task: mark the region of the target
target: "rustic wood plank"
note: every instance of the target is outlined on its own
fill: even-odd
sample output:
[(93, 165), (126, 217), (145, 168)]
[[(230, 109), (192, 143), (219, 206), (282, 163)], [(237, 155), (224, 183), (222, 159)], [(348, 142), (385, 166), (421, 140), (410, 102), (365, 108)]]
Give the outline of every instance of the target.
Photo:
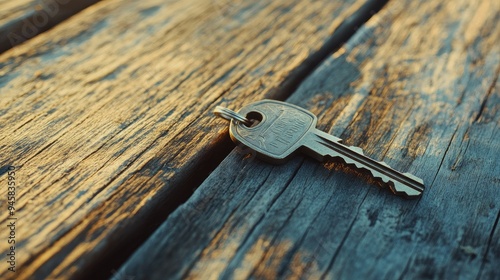
[(18, 20), (19, 18), (23, 18), (30, 10), (34, 10), (36, 4), (36, 0), (21, 0), (17, 1), (1, 0), (0, 3), (0, 7), (3, 7), (0, 11), (0, 26), (4, 26), (9, 24), (10, 22)]
[[(1, 277), (34, 278), (86, 278), (88, 273), (122, 259), (162, 221), (182, 196), (188, 194), (210, 167), (210, 158), (228, 154), (232, 147), (223, 135), (225, 130), (211, 113), (215, 105), (238, 105), (265, 97), (277, 97), (289, 77), (301, 73), (300, 69), (313, 67), (307, 60), (318, 51), (347, 16), (359, 9), (365, 1), (264, 1), (240, 2), (224, 9), (210, 1), (116, 1), (112, 0), (98, 3), (42, 35), (0, 55), (0, 155), (0, 173), (6, 173), (9, 166), (17, 166), (18, 185), (16, 206), (23, 222), (19, 226), (16, 246), (18, 271), (14, 274), (1, 270)], [(8, 253), (8, 244), (0, 242), (0, 254)], [(7, 185), (7, 175), (1, 174), (0, 185)], [(0, 219), (5, 223), (8, 213), (0, 212)], [(2, 208), (6, 198), (1, 196)]]
[(0, 0), (0, 53), (28, 40), (41, 33), (51, 28), (71, 16), (97, 2), (99, 0), (18, 0), (14, 1), (8, 0)]
[(498, 1), (407, 1), (394, 1), (376, 15), (340, 50), (311, 75), (288, 100), (311, 110), (319, 116), (320, 127), (344, 139), (345, 144), (361, 146), (368, 155), (387, 162), (401, 171), (409, 171), (425, 180), (427, 188), (420, 200), (405, 200), (375, 186), (339, 164), (321, 164), (299, 156), (286, 165), (274, 166), (249, 157), (246, 150), (232, 152), (184, 205), (178, 208), (144, 245), (123, 266), (117, 275), (153, 279), (170, 278), (228, 279), (263, 278), (317, 279), (325, 277), (335, 279), (496, 279), (500, 273), (500, 232), (498, 224), (500, 213), (500, 133), (500, 94), (498, 88), (500, 42)]

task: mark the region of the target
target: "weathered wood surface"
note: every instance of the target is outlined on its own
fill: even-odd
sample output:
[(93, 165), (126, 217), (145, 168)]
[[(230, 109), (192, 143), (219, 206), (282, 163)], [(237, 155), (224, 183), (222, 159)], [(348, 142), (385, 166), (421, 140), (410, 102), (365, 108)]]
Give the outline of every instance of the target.
[[(500, 272), (500, 164), (500, 104), (498, 81), (500, 63), (499, 2), (495, 1), (407, 1), (392, 1), (357, 32), (344, 48), (338, 51), (308, 78), (288, 100), (311, 110), (319, 116), (320, 127), (344, 139), (345, 144), (361, 146), (368, 155), (387, 162), (398, 170), (410, 172), (424, 179), (427, 188), (419, 200), (406, 200), (395, 196), (338, 164), (320, 164), (308, 158), (298, 157), (285, 165), (275, 166), (264, 163), (236, 150), (229, 155), (185, 204), (178, 208), (154, 234), (127, 262), (116, 275), (141, 279), (177, 279), (182, 278), (215, 279), (275, 278), (306, 279), (328, 278), (339, 279), (498, 279)], [(228, 125), (220, 121), (221, 128)]]
[(17, 1), (1, 0), (0, 3), (1, 8), (0, 11), (0, 26), (4, 27), (4, 26), (8, 25), (14, 21), (24, 17), (33, 10), (36, 5), (37, 0), (21, 0)]
[(0, 52), (7, 50), (45, 31), (85, 8), (97, 2), (98, 0), (4, 0), (0, 0)]
[[(179, 201), (196, 187), (213, 166), (213, 160), (225, 155), (233, 148), (224, 135), (226, 130), (211, 113), (216, 105), (240, 106), (248, 101), (280, 96), (291, 75), (300, 78), (301, 69), (313, 67), (308, 59), (320, 49), (346, 17), (360, 8), (364, 1), (238, 1), (237, 5), (220, 6), (211, 1), (112, 1), (97, 3), (61, 24), (0, 56), (0, 168), (0, 186), (7, 185), (7, 165), (17, 166), (17, 209), (22, 221), (17, 230), (18, 271), (12, 275), (0, 270), (0, 277), (76, 279), (120, 261), (155, 229)], [(0, 242), (0, 254), (5, 256), (9, 244)], [(0, 211), (0, 220), (5, 223), (8, 213)], [(1, 196), (2, 208), (6, 198)]]

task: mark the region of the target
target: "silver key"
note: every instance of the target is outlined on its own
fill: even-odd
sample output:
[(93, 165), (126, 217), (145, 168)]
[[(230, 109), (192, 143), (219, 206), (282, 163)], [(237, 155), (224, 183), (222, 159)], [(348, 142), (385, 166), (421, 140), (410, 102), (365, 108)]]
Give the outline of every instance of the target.
[[(384, 162), (378, 162), (364, 155), (361, 148), (341, 144), (341, 139), (316, 129), (317, 118), (314, 114), (302, 108), (288, 103), (272, 100), (262, 100), (245, 106), (237, 113), (221, 107), (216, 108), (215, 114), (222, 117), (232, 120), (230, 126), (230, 136), (233, 141), (256, 151), (258, 157), (272, 163), (283, 163), (295, 153), (301, 151), (320, 161), (331, 159), (336, 160), (340, 159), (347, 164), (355, 167), (362, 171), (366, 171), (383, 184), (389, 186), (393, 193), (408, 197), (415, 197), (420, 196), (424, 189), (423, 180), (409, 173), (401, 173), (391, 168)], [(256, 122), (251, 126), (252, 119)]]

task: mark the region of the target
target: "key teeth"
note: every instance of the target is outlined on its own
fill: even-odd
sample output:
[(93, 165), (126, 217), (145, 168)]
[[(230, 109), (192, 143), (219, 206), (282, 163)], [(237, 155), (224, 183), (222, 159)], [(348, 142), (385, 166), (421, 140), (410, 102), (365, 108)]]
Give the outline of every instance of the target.
[(391, 181), (389, 184), (391, 191), (397, 195), (401, 195), (405, 196), (409, 198), (415, 198), (421, 195), (422, 193), (421, 191), (410, 188), (408, 188), (402, 184), (400, 183)]
[(375, 178), (379, 178), (382, 182), (389, 186), (389, 187), (393, 193), (399, 196), (405, 196), (409, 198), (413, 198), (417, 197), (421, 195), (421, 191), (416, 190), (411, 188), (409, 188), (403, 184), (396, 182), (385, 176), (377, 172), (371, 172), (373, 177)]
[[(356, 161), (351, 159), (347, 160), (345, 158), (342, 160), (348, 164), (356, 166), (356, 168), (366, 170), (372, 174), (372, 177), (381, 179), (382, 182), (387, 184), (390, 180), (391, 179), (387, 177), (380, 173), (366, 168), (363, 164), (359, 163)], [(386, 165), (385, 162), (384, 164)]]
[[(410, 198), (414, 198), (420, 196), (422, 192), (421, 191), (406, 187), (405, 185), (398, 182), (393, 181), (388, 177), (378, 172), (368, 169), (361, 164), (353, 160), (349, 160), (343, 159), (348, 164), (356, 166), (358, 169), (362, 169), (366, 170), (372, 174), (372, 177), (380, 179), (385, 185), (388, 185), (392, 192), (397, 195), (404, 196)], [(403, 174), (407, 176), (414, 180), (423, 184), (423, 181), (419, 178), (413, 175), (408, 173)], [(383, 162), (379, 162), (383, 165), (389, 167), (388, 163)]]
[[(383, 179), (382, 180), (389, 185), (390, 188), (393, 193), (400, 196), (404, 196), (408, 198), (414, 198), (418, 197), (422, 194), (421, 190), (414, 189), (407, 186), (399, 182), (388, 179), (387, 181)], [(411, 174), (407, 173), (403, 173), (403, 175), (407, 176), (412, 179), (413, 179), (422, 184), (423, 184), (423, 181), (419, 178)]]

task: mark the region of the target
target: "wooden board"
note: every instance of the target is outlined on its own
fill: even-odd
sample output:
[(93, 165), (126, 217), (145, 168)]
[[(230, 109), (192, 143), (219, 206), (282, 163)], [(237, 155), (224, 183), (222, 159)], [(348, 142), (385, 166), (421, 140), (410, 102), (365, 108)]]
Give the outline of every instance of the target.
[(21, 0), (17, 1), (1, 0), (0, 5), (2, 8), (0, 11), (0, 26), (5, 26), (19, 18), (23, 18), (26, 14), (30, 13), (30, 10), (34, 10), (37, 0)]
[(10, 0), (0, 0), (0, 53), (28, 40), (54, 26), (85, 8), (97, 2), (99, 0), (18, 0), (14, 1)]
[[(0, 155), (0, 186), (7, 185), (8, 166), (15, 166), (18, 185), (16, 196), (17, 213), (22, 220), (17, 229), (18, 272), (11, 274), (2, 269), (0, 276), (70, 279), (88, 278), (90, 274), (103, 272), (111, 275), (110, 268), (124, 260), (208, 174), (233, 147), (224, 134), (226, 130), (212, 114), (215, 105), (236, 106), (265, 97), (278, 97), (288, 94), (287, 89), (306, 75), (321, 55), (334, 50), (322, 48), (326, 44), (332, 48), (331, 33), (349, 16), (362, 7), (363, 1), (240, 1), (233, 5), (215, 5), (213, 1), (117, 1), (111, 0), (98, 3), (40, 36), (0, 55)], [(0, 252), (3, 256), (9, 251), (8, 243), (0, 242)], [(354, 29), (352, 18), (339, 29)], [(8, 214), (1, 211), (0, 218), (5, 224)], [(1, 196), (2, 208), (7, 197)]]
[[(253, 159), (245, 149), (237, 149), (230, 154), (185, 204), (175, 211), (117, 273), (117, 277), (164, 279), (194, 278), (199, 279), (243, 279), (247, 278), (332, 279), (497, 279), (500, 274), (500, 176), (500, 133), (500, 97), (498, 80), (500, 63), (499, 2), (495, 1), (407, 1), (393, 1), (355, 34), (345, 47), (338, 51), (308, 78), (287, 101), (309, 109), (318, 115), (321, 128), (343, 138), (345, 143), (362, 147), (369, 156), (386, 162), (400, 171), (413, 173), (425, 180), (426, 190), (419, 200), (406, 200), (378, 187), (352, 170), (338, 164), (322, 164), (300, 156), (285, 165), (275, 166)], [(220, 127), (228, 125), (220, 120)]]

